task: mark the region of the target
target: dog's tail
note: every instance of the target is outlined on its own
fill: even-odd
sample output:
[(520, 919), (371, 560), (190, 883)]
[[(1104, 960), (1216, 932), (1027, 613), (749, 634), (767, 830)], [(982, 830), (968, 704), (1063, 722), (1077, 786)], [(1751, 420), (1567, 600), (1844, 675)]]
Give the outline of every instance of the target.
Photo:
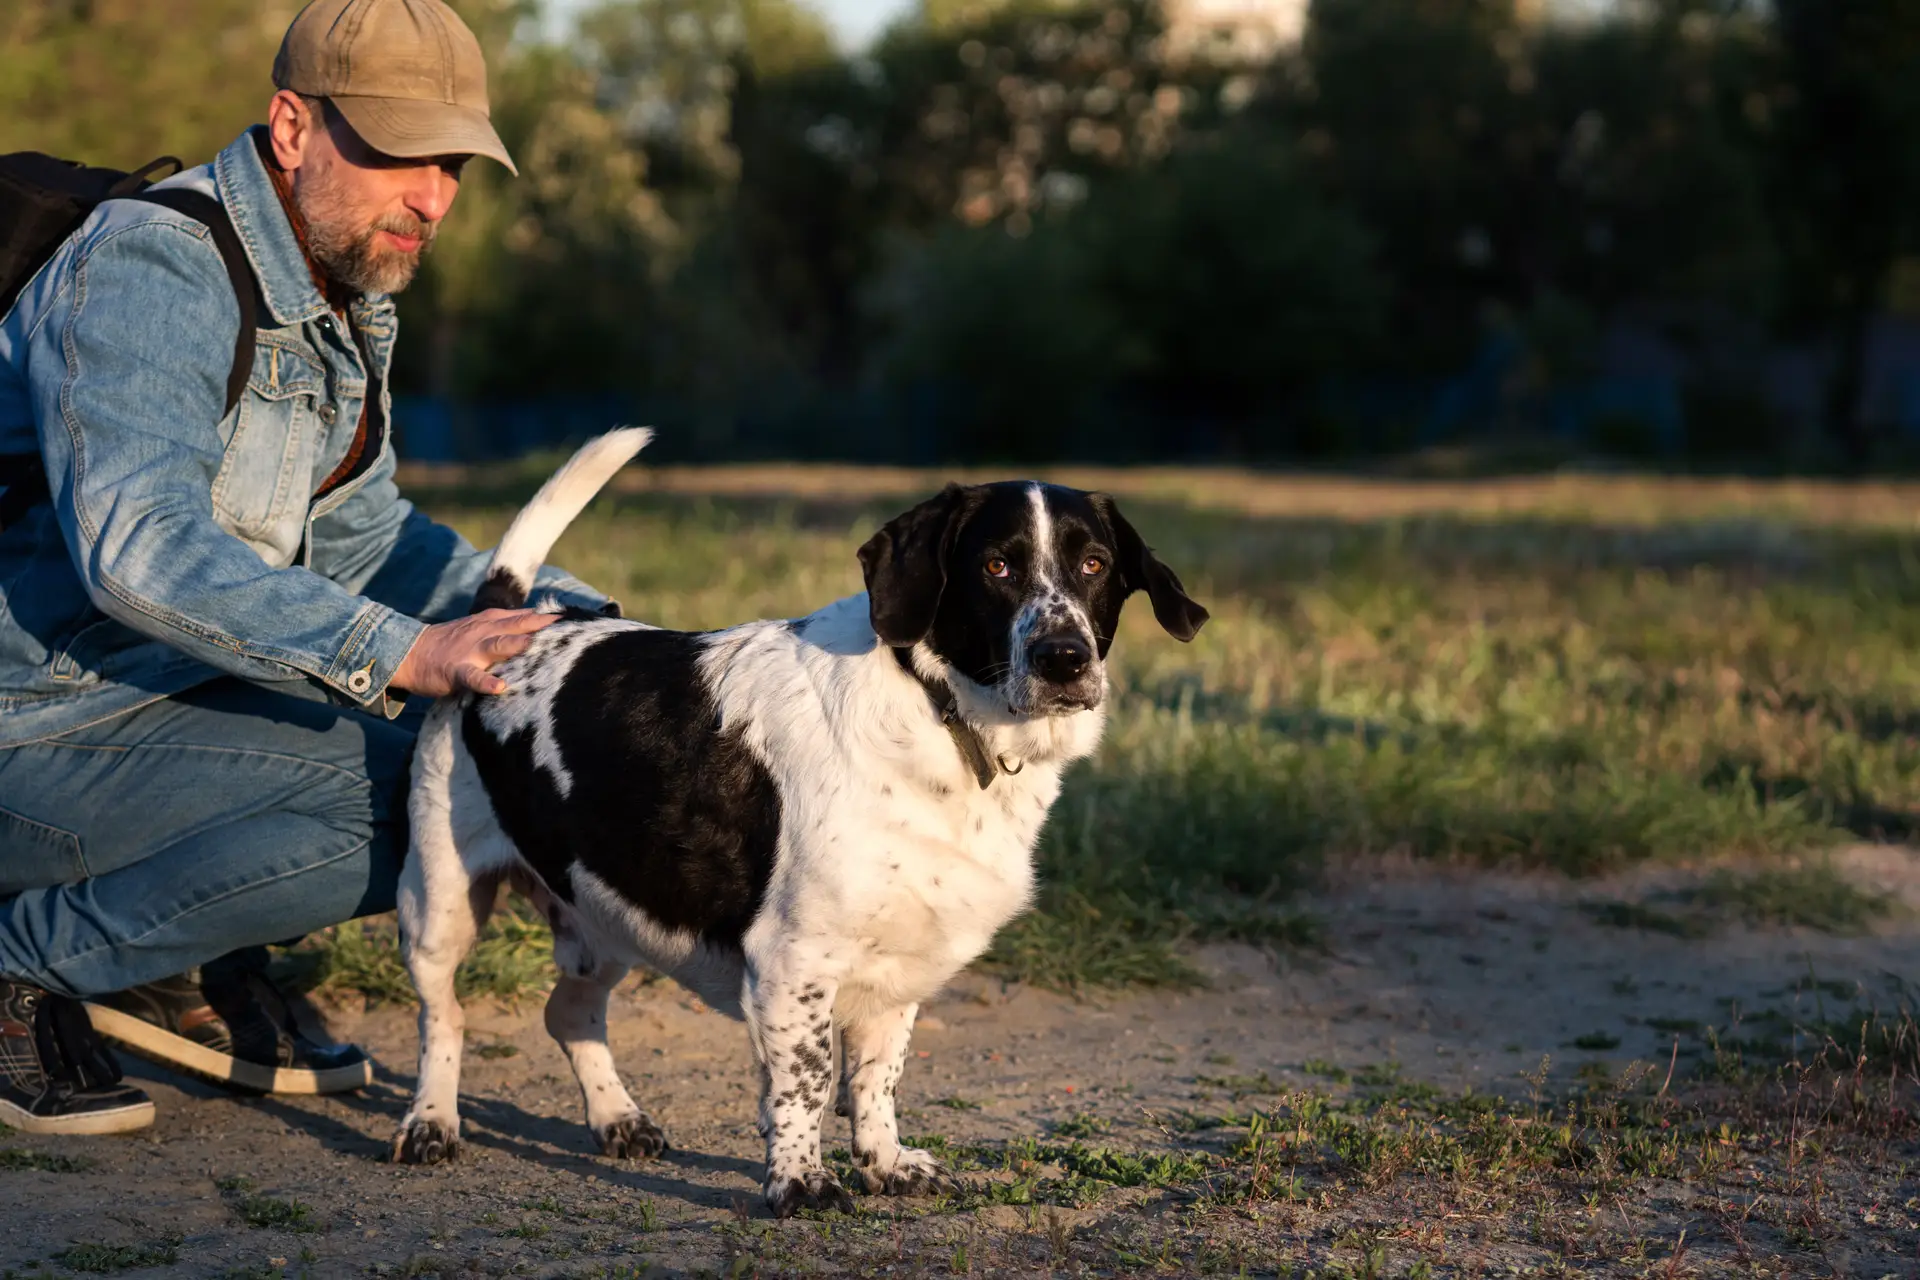
[(493, 553), (487, 578), (477, 592), (471, 613), (496, 608), (523, 608), (533, 587), (535, 575), (557, 539), (606, 483), (650, 442), (654, 433), (648, 428), (621, 428), (598, 436), (580, 448), (545, 484), (515, 518)]

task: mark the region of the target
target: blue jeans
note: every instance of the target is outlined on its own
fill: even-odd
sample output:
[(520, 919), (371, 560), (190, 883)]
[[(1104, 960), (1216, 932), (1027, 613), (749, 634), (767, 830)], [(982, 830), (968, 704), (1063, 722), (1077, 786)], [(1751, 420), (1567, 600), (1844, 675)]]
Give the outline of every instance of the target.
[(286, 941), (344, 920), (391, 911), (406, 840), (405, 798), (411, 745), (421, 717), (416, 713), (391, 721), (226, 678), (67, 733), (0, 750), (0, 974), (78, 998), (109, 992), (176, 974), (241, 947)]

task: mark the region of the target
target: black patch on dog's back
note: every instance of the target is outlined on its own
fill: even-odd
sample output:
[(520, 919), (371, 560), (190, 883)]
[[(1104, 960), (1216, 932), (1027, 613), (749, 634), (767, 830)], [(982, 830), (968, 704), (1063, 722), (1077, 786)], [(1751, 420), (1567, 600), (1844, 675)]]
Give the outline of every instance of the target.
[(778, 787), (733, 731), (722, 731), (716, 705), (698, 669), (703, 637), (681, 632), (625, 629), (588, 639), (551, 706), (552, 730), (572, 786), (563, 797), (549, 771), (534, 765), (532, 728), (498, 739), (480, 718), (487, 701), (476, 698), (463, 715), (463, 735), (502, 827), (551, 891), (571, 901), (569, 870), (576, 861), (664, 928), (694, 931), (710, 943), (736, 948), (763, 900), (774, 860), (781, 815)]

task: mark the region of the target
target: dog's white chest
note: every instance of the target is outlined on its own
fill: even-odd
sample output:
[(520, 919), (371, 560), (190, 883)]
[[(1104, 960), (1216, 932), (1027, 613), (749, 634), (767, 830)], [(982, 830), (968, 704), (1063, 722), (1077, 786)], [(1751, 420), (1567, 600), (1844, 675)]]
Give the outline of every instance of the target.
[(793, 905), (845, 969), (845, 997), (886, 1007), (925, 999), (990, 945), (994, 933), (1028, 904), (1034, 886), (1033, 848), (1059, 780), (1051, 769), (1035, 768), (1031, 776), (1001, 777), (986, 791), (936, 793), (895, 780), (860, 788), (858, 800), (803, 837), (793, 865), (811, 867)]

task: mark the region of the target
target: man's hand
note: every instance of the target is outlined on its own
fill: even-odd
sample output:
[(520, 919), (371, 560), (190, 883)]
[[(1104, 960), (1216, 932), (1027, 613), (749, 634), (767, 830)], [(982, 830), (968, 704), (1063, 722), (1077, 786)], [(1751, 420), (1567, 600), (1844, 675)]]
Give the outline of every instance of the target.
[(533, 633), (559, 620), (558, 615), (522, 610), (491, 609), (454, 621), (428, 626), (411, 648), (390, 684), (411, 694), (439, 698), (461, 690), (490, 695), (507, 692), (508, 684), (491, 673), (492, 666), (527, 650)]

